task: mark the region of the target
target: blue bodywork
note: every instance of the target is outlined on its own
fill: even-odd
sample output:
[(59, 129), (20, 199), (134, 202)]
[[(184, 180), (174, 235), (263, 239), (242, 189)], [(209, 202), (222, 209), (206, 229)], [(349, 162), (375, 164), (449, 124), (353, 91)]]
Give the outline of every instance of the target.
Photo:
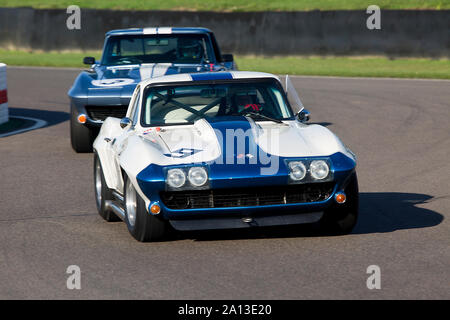
[[(199, 223), (204, 223), (205, 219), (218, 219), (223, 222), (223, 228), (231, 228), (242, 227), (246, 224), (236, 222), (245, 217), (273, 217), (277, 218), (294, 217), (285, 224), (306, 222), (299, 220), (305, 215), (299, 215), (324, 211), (336, 204), (334, 197), (337, 192), (343, 191), (355, 170), (356, 164), (355, 160), (340, 152), (335, 153), (327, 157), (311, 157), (307, 158), (297, 157), (281, 157), (264, 153), (254, 141), (253, 137), (249, 137), (245, 142), (245, 154), (263, 155), (265, 159), (270, 159), (278, 162), (278, 169), (275, 174), (267, 175), (261, 174), (261, 169), (270, 167), (270, 162), (252, 161), (244, 157), (239, 157), (236, 149), (231, 153), (222, 145), (222, 157), (219, 161), (215, 160), (207, 163), (196, 163), (173, 166), (163, 166), (151, 164), (137, 175), (137, 181), (141, 189), (150, 200), (150, 205), (157, 202), (161, 207), (161, 214), (163, 218), (169, 220), (178, 229), (186, 228), (180, 222), (194, 221), (192, 229), (201, 228), (221, 228), (221, 224), (216, 220), (203, 227), (199, 227)], [(329, 161), (331, 181), (323, 182), (315, 182), (316, 185), (327, 183), (332, 186), (332, 190), (327, 198), (316, 202), (289, 203), (254, 206), (241, 206), (173, 209), (166, 206), (161, 196), (167, 189), (165, 178), (167, 170), (173, 168), (197, 166), (203, 166), (207, 169), (209, 178), (208, 190), (231, 189), (235, 188), (251, 190), (267, 187), (271, 190), (276, 190), (290, 185), (288, 162), (297, 160), (310, 161), (319, 159)], [(241, 129), (246, 130), (250, 129), (250, 124), (245, 118), (239, 119), (234, 118), (224, 119), (220, 121), (208, 120), (214, 129), (224, 134), (226, 129)], [(275, 224), (284, 224), (279, 222), (268, 221), (268, 225)]]
[[(72, 106), (78, 114), (84, 114), (88, 117), (85, 125), (92, 127), (100, 127), (106, 115), (118, 117), (124, 116), (133, 92), (137, 84), (143, 80), (141, 76), (139, 64), (131, 65), (127, 65), (107, 66), (102, 64), (102, 61), (97, 61), (89, 70), (81, 72), (75, 81), (68, 93)], [(211, 54), (208, 63), (202, 64), (173, 64), (169, 66), (165, 66), (165, 71), (164, 75), (183, 73), (192, 73), (210, 71), (234, 70), (235, 66), (234, 62), (222, 62), (221, 54), (213, 34), (209, 29), (203, 28), (171, 28), (171, 34), (204, 34), (208, 40), (206, 43), (207, 49)], [(111, 37), (127, 35), (140, 35), (144, 34), (144, 29), (139, 29), (134, 29), (115, 30), (106, 32), (105, 47)], [(152, 70), (147, 70), (149, 77), (153, 77), (157, 70), (158, 66), (154, 66)], [(154, 29), (158, 32), (158, 28)], [(163, 75), (158, 73), (159, 76)]]
[[(344, 190), (346, 180), (353, 172), (355, 168), (355, 162), (351, 159), (341, 153), (335, 153), (329, 157), (332, 164), (331, 170), (334, 176), (334, 185), (333, 192), (327, 200), (319, 202), (245, 207), (231, 207), (187, 209), (177, 210), (166, 207), (160, 197), (160, 192), (166, 191), (165, 174), (165, 170), (172, 168), (152, 164), (137, 175), (137, 180), (143, 192), (150, 198), (152, 202), (160, 202), (164, 218), (169, 219), (179, 219), (208, 214), (208, 215), (233, 214), (239, 213), (243, 216), (248, 216), (249, 214), (261, 212), (275, 212), (282, 207), (284, 213), (291, 212), (296, 213), (307, 212), (322, 211), (330, 207), (334, 202), (334, 194), (338, 191)], [(259, 174), (260, 165), (239, 165), (206, 163), (202, 164), (207, 167), (210, 181), (210, 189), (233, 188), (251, 188), (267, 186), (276, 190), (277, 186), (286, 186), (288, 183), (288, 170), (286, 165), (284, 159), (280, 159), (280, 169), (276, 175), (264, 176)], [(302, 158), (294, 158), (290, 160), (302, 160)], [(320, 157), (316, 159), (322, 159), (325, 157)]]

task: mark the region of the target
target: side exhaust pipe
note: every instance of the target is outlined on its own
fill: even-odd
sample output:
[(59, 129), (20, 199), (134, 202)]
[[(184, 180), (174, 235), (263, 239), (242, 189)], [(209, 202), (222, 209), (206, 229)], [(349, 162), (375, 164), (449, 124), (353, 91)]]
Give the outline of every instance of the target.
[(106, 200), (105, 203), (106, 209), (113, 211), (120, 219), (124, 221), (125, 219), (125, 213), (124, 209), (117, 205), (112, 201), (110, 200)]

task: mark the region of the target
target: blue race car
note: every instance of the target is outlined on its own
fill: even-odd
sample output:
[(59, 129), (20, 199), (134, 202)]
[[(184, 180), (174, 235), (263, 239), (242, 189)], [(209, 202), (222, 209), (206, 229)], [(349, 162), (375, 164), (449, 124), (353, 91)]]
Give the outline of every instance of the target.
[(220, 50), (214, 35), (211, 31), (205, 28), (180, 28), (158, 27), (156, 28), (139, 28), (109, 31), (106, 36), (102, 58), (97, 62), (94, 57), (85, 57), (83, 62), (91, 66), (90, 70), (81, 72), (68, 93), (71, 103), (71, 117), (70, 126), (72, 148), (77, 152), (91, 152), (93, 142), (104, 120), (109, 116), (120, 118), (125, 116), (132, 93), (139, 82), (146, 79), (172, 74), (214, 71), (237, 70), (231, 54), (221, 54)]

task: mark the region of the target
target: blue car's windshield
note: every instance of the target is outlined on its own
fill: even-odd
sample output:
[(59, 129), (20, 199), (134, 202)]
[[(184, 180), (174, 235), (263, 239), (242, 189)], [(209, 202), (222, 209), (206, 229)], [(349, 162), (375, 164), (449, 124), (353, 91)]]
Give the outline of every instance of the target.
[(188, 85), (160, 86), (147, 89), (143, 101), (143, 109), (141, 121), (142, 126), (149, 126), (175, 124), (189, 124), (201, 118), (229, 119), (235, 116), (250, 116), (255, 120), (270, 120), (278, 122), (283, 119), (288, 119), (293, 117), (292, 111), (279, 84), (273, 78), (254, 81), (245, 80), (214, 84)]
[(119, 65), (149, 63), (177, 63), (196, 64), (204, 62), (209, 62), (212, 52), (209, 39), (206, 34), (170, 34), (168, 35), (131, 35), (111, 36), (108, 40), (102, 58), (102, 65)]

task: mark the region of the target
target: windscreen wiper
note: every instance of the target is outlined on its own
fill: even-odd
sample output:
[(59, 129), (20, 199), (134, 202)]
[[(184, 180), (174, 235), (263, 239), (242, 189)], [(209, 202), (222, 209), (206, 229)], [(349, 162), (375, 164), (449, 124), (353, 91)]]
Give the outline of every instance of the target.
[(285, 124), (282, 120), (269, 117), (270, 116), (265, 116), (265, 115), (249, 111), (248, 111), (243, 114), (244, 116), (248, 116), (247, 115), (254, 119), (256, 117), (263, 118), (263, 119), (271, 121), (282, 124)]

